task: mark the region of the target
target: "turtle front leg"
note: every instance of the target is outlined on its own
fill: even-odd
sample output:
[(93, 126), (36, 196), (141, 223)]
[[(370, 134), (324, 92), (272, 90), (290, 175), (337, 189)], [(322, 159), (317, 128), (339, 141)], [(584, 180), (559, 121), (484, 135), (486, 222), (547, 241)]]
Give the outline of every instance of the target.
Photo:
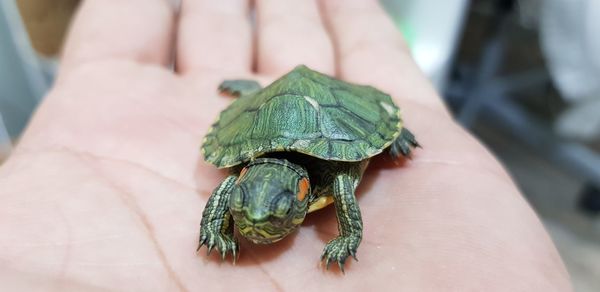
[(340, 235), (326, 244), (321, 259), (326, 261), (327, 270), (331, 262), (337, 262), (342, 272), (344, 272), (344, 264), (347, 257), (352, 255), (356, 260), (356, 252), (362, 238), (363, 225), (360, 210), (355, 195), (355, 189), (360, 177), (350, 174), (341, 174), (336, 176), (333, 184), (334, 196), (334, 203), (336, 211)]
[(232, 217), (229, 211), (228, 203), (231, 191), (238, 176), (232, 175), (224, 180), (213, 192), (207, 203), (202, 215), (198, 251), (203, 245), (207, 245), (208, 255), (215, 246), (220, 253), (223, 261), (228, 252), (232, 252), (234, 263), (240, 247), (234, 237)]

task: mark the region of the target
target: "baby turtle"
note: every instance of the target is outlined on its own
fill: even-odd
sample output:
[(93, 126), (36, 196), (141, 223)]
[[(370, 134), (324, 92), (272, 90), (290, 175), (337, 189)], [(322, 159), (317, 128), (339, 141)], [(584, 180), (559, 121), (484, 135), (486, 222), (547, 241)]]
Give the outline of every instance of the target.
[(230, 174), (213, 192), (205, 207), (201, 221), (199, 247), (206, 244), (209, 252), (216, 247), (224, 260), (229, 251), (236, 260), (239, 247), (234, 235), (234, 224), (241, 235), (255, 243), (264, 244), (279, 241), (303, 223), (306, 214), (322, 208), (333, 202), (336, 210), (340, 235), (327, 243), (321, 257), (326, 263), (337, 262), (342, 271), (347, 256), (355, 256), (361, 240), (363, 227), (360, 210), (355, 197), (355, 191), (370, 158), (387, 150), (393, 158), (410, 155), (412, 148), (419, 146), (413, 134), (402, 126), (399, 109), (388, 95), (372, 87), (352, 84), (332, 78), (301, 65), (265, 88), (250, 80), (225, 80), (218, 89), (223, 92), (240, 97), (222, 112), (203, 141), (202, 150), (205, 160), (220, 168), (230, 168)]

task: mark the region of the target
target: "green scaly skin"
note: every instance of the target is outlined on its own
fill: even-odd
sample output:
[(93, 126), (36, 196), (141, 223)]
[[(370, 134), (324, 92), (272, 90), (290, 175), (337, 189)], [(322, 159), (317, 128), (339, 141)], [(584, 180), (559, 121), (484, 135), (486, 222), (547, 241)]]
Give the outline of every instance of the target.
[[(243, 176), (232, 175), (227, 178), (215, 189), (204, 210), (200, 233), (200, 247), (206, 243), (209, 251), (215, 246), (224, 258), (228, 252), (233, 253), (234, 261), (238, 251), (238, 246), (233, 234), (231, 220), (233, 216), (238, 232), (255, 243), (266, 244), (280, 240), (297, 228), (303, 221), (307, 211), (309, 202), (314, 200), (316, 195), (310, 192), (302, 202), (297, 199), (299, 179), (308, 178), (306, 168), (283, 159), (271, 158), (260, 158), (249, 164)], [(337, 262), (343, 272), (344, 261), (349, 256), (356, 257), (356, 252), (362, 237), (362, 222), (360, 212), (354, 193), (369, 160), (357, 163), (332, 163), (320, 160), (312, 165), (329, 175), (321, 175), (316, 178), (321, 185), (316, 187), (325, 190), (333, 190), (334, 202), (340, 235), (326, 245), (322, 257), (326, 262), (328, 267), (331, 262)]]
[(299, 183), (303, 178), (309, 184), (307, 171), (302, 167), (282, 159), (266, 158), (260, 158), (250, 163), (242, 170), (243, 174), (237, 173), (226, 178), (213, 192), (206, 205), (201, 222), (199, 248), (206, 244), (209, 252), (216, 247), (224, 260), (228, 252), (232, 252), (235, 262), (239, 247), (234, 237), (233, 226), (237, 227), (240, 234), (256, 244), (265, 244), (275, 242), (280, 240), (293, 231), (302, 223), (306, 215), (311, 196), (310, 188), (306, 188), (306, 195), (299, 199), (298, 193), (302, 190)]
[(328, 270), (331, 262), (337, 262), (341, 271), (344, 272), (344, 265), (347, 257), (351, 256), (356, 260), (356, 253), (362, 238), (363, 224), (360, 210), (355, 195), (355, 190), (362, 177), (362, 174), (368, 162), (357, 164), (351, 164), (350, 167), (338, 171), (334, 178), (332, 186), (334, 201), (338, 224), (339, 236), (327, 243), (321, 256), (321, 260), (325, 262)]
[(232, 252), (234, 262), (240, 247), (234, 237), (233, 230), (232, 217), (229, 211), (228, 207), (231, 191), (234, 187), (237, 176), (232, 175), (228, 177), (214, 190), (205, 207), (202, 217), (198, 250), (204, 245), (207, 244), (208, 254), (216, 247), (220, 253), (223, 261), (228, 252)]
[(310, 188), (306, 189), (305, 195), (301, 201), (297, 195), (301, 190), (299, 184), (303, 178), (308, 184), (308, 174), (304, 168), (283, 159), (267, 158), (259, 158), (248, 164), (245, 168), (245, 173), (241, 176), (233, 190), (229, 206), (237, 228), (242, 235), (254, 243), (261, 244), (273, 243), (282, 239), (296, 229), (303, 221), (306, 215), (310, 198)]

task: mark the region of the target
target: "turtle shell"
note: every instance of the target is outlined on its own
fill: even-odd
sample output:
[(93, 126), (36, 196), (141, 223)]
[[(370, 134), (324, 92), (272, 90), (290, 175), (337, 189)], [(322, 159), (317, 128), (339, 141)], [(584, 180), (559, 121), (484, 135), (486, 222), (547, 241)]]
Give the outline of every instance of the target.
[(399, 109), (393, 102), (390, 96), (370, 86), (357, 85), (338, 80), (310, 69), (301, 65), (263, 89), (249, 96), (243, 96), (233, 101), (220, 115), (209, 131), (203, 142), (202, 149), (205, 159), (219, 168), (231, 167), (251, 160), (265, 153), (284, 151), (294, 151), (326, 160), (345, 161), (360, 161), (380, 153), (392, 143), (398, 136), (402, 127)]

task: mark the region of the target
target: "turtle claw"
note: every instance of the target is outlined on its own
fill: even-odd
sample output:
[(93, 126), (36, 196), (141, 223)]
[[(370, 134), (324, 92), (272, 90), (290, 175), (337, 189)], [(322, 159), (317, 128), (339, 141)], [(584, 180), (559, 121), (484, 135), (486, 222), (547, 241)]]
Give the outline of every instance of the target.
[(342, 262), (338, 262), (338, 266), (342, 273), (345, 274), (344, 267), (344, 263)]
[(236, 263), (238, 254), (237, 253), (237, 248), (235, 248), (235, 250), (234, 248), (232, 252), (233, 260), (233, 265), (237, 264)]
[(326, 268), (328, 271), (331, 263), (330, 261), (330, 258), (327, 258), (326, 261)]
[(226, 258), (227, 252), (226, 254), (226, 250), (222, 250), (221, 253), (221, 261), (224, 262)]
[(345, 274), (344, 265), (346, 260), (349, 255), (356, 259), (356, 250), (361, 239), (351, 236), (339, 236), (328, 243), (325, 248), (321, 257), (321, 261), (325, 260), (327, 269), (329, 269), (331, 262), (337, 262), (340, 269)]
[(234, 263), (235, 263), (239, 248), (238, 244), (235, 239), (231, 236), (219, 233), (215, 233), (202, 229), (199, 244), (197, 251), (205, 244), (207, 248), (207, 256), (211, 255), (212, 249), (217, 249), (223, 262), (225, 260), (228, 252), (231, 252), (233, 255), (233, 259)]
[(349, 250), (349, 254), (353, 257), (354, 260), (358, 262), (358, 260), (356, 256), (356, 250)]
[(196, 250), (196, 252), (200, 252), (198, 251), (200, 250), (202, 246), (206, 244), (207, 238), (206, 236), (201, 236), (199, 242), (198, 246)]

